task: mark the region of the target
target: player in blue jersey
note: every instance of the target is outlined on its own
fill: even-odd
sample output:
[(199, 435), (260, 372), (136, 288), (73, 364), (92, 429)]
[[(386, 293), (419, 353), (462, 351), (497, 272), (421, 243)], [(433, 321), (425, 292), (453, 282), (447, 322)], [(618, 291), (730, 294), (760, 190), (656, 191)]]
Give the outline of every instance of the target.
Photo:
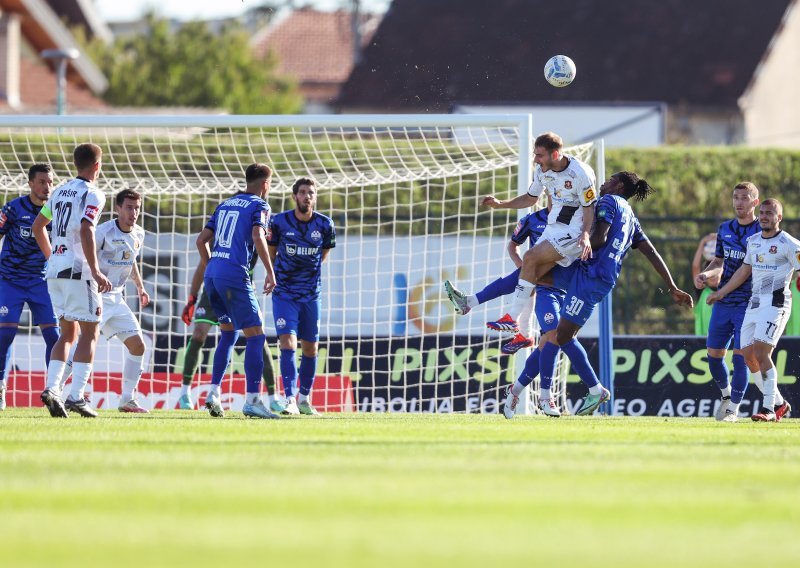
[(39, 326), (46, 346), (44, 359), (49, 363), (51, 351), (58, 338), (57, 321), (47, 288), (45, 277), (45, 258), (38, 246), (31, 230), (34, 221), (49, 197), (53, 184), (52, 170), (49, 164), (35, 164), (29, 168), (28, 176), (29, 194), (10, 201), (0, 210), (0, 241), (3, 245), (0, 254), (0, 412), (6, 408), (6, 381), (10, 366), (11, 346), (16, 335), (23, 306), (26, 302), (32, 314), (33, 324)]
[(246, 189), (223, 201), (216, 209), (196, 240), (201, 259), (201, 266), (205, 267), (204, 287), (220, 323), (220, 337), (215, 353), (212, 374), (212, 384), (206, 399), (206, 407), (213, 417), (224, 417), (220, 396), (220, 385), (231, 358), (233, 348), (241, 329), (247, 339), (244, 362), (247, 390), (243, 413), (246, 417), (263, 418), (279, 418), (268, 410), (261, 399), (260, 385), (264, 364), (264, 346), (266, 339), (263, 328), (261, 314), (249, 274), (252, 257), (257, 254), (266, 268), (266, 278), (262, 292), (269, 294), (275, 287), (275, 278), (265, 236), (268, 227), (270, 210), (265, 198), (271, 181), (272, 171), (267, 165), (258, 163), (248, 166), (245, 173)]
[[(748, 374), (752, 377), (759, 389), (764, 391), (757, 359), (746, 360), (741, 344), (741, 330), (752, 290), (751, 278), (747, 277), (743, 284), (713, 305), (710, 319), (707, 339), (708, 363), (711, 375), (721, 392), (721, 402), (715, 412), (715, 418), (720, 421), (725, 420), (731, 407), (738, 408), (748, 385)], [(695, 277), (695, 287), (702, 289), (715, 279), (719, 279), (718, 289), (724, 287), (730, 280), (733, 274), (742, 266), (750, 237), (762, 231), (754, 210), (759, 203), (759, 190), (752, 182), (741, 182), (733, 188), (733, 205), (736, 217), (721, 224), (716, 234), (717, 242), (715, 258)], [(733, 380), (729, 380), (730, 372), (724, 359), (727, 349), (733, 345)], [(782, 418), (788, 408), (785, 401), (774, 410)], [(736, 418), (734, 413), (728, 420), (733, 422)]]
[(551, 380), (555, 370), (556, 357), (560, 347), (569, 358), (573, 368), (590, 390), (576, 414), (584, 415), (593, 413), (601, 403), (609, 399), (610, 393), (600, 383), (588, 360), (586, 352), (575, 337), (580, 329), (587, 321), (597, 304), (612, 291), (618, 279), (623, 259), (631, 247), (637, 248), (648, 260), (663, 279), (674, 302), (678, 304), (691, 307), (693, 303), (691, 296), (676, 286), (668, 268), (659, 254), (643, 232), (627, 200), (631, 198), (643, 200), (654, 191), (647, 182), (634, 173), (622, 171), (612, 175), (602, 186), (600, 191), (601, 197), (595, 209), (595, 223), (590, 237), (592, 256), (577, 267), (568, 288), (554, 342), (547, 342), (542, 349), (540, 365), (542, 380)]
[[(300, 178), (292, 186), (295, 208), (278, 214), (271, 219), (268, 241), (270, 254), (275, 265), (276, 287), (273, 296), (273, 315), (280, 346), (280, 367), (285, 397), (285, 413), (312, 415), (319, 414), (311, 404), (310, 393), (315, 379), (321, 306), (321, 268), (335, 244), (335, 232), (333, 220), (315, 211), (317, 194), (315, 181), (309, 178)], [(296, 364), (297, 339), (301, 342), (302, 356), (299, 371)], [(299, 377), (299, 401), (295, 396), (295, 383)]]

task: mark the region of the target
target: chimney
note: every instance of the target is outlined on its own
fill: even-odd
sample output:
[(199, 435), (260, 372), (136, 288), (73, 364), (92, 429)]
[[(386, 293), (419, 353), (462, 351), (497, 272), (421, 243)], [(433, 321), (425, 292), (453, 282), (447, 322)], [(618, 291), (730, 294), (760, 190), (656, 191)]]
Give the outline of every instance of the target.
[(4, 99), (11, 108), (17, 108), (21, 105), (20, 96), (20, 20), (17, 14), (5, 12), (0, 14), (0, 99)]

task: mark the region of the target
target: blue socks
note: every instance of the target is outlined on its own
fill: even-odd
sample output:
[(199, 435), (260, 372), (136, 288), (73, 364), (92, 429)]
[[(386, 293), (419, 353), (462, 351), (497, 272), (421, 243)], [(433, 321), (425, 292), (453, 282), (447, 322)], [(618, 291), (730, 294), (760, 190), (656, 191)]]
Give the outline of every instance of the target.
[(541, 377), (540, 384), (540, 388), (548, 390), (552, 387), (552, 380), (555, 373), (557, 356), (560, 348), (556, 344), (548, 342), (542, 348), (540, 356), (540, 371)]
[(572, 368), (578, 375), (581, 380), (586, 386), (590, 388), (600, 384), (597, 376), (590, 364), (585, 350), (581, 344), (574, 338), (560, 347), (570, 360)]
[(291, 349), (280, 349), (280, 359), (279, 363), (285, 398), (294, 396), (295, 382), (297, 378), (297, 371), (295, 355), (295, 350)]
[(246, 393), (251, 394), (260, 393), (260, 385), (264, 367), (264, 354), (265, 334), (259, 334), (248, 338), (247, 337), (244, 360), (244, 366), (246, 381)]
[(300, 395), (309, 396), (314, 382), (316, 370), (317, 356), (309, 357), (302, 355), (299, 370), (299, 381), (300, 385), (299, 389)]
[(220, 334), (220, 338), (215, 351), (212, 372), (212, 385), (220, 385), (231, 358), (234, 346), (239, 336), (239, 331), (229, 331), (221, 330)]
[(49, 365), (52, 350), (60, 335), (59, 329), (56, 325), (52, 327), (42, 328), (41, 333), (46, 345), (45, 357), (47, 365)]
[(733, 354), (733, 373), (731, 383), (731, 402), (738, 405), (742, 400), (747, 388), (749, 380), (749, 370), (745, 362), (743, 355), (737, 354)]
[(517, 381), (521, 386), (528, 386), (536, 377), (540, 371), (540, 361), (541, 351), (537, 348), (531, 354), (526, 361), (524, 369)]
[(0, 327), (0, 380), (5, 380), (10, 367), (11, 346), (19, 328), (15, 327)]
[(481, 304), (505, 295), (512, 294), (515, 290), (516, 286), (518, 282), (521, 269), (518, 269), (508, 275), (494, 281), (489, 284), (480, 291), (475, 294), (476, 297)]
[(723, 358), (712, 357), (709, 354), (708, 359), (708, 364), (711, 375), (714, 381), (722, 392), (729, 387), (729, 370), (727, 365)]

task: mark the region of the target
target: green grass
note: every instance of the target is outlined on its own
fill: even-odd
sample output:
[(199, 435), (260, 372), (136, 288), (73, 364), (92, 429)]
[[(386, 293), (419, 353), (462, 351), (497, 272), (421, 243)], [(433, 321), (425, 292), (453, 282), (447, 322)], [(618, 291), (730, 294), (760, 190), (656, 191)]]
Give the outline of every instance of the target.
[(244, 566), (295, 565), (344, 566), (502, 566), (516, 564), (591, 566), (690, 566), (747, 565), (768, 558), (790, 566), (800, 555), (800, 420), (785, 420), (779, 424), (719, 424), (710, 419), (621, 418), (504, 419), (494, 416), (407, 415), (331, 415), (318, 419), (247, 421), (235, 415), (216, 421), (199, 412), (160, 412), (133, 418), (105, 411), (98, 420), (52, 420), (43, 409), (7, 409), (0, 418), (0, 566)]

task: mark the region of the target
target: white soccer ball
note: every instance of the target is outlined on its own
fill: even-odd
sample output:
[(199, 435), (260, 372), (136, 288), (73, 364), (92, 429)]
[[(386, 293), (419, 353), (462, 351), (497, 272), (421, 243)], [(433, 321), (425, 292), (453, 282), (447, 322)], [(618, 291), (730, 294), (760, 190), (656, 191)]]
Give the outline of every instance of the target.
[(570, 85), (573, 81), (576, 75), (576, 66), (572, 59), (563, 55), (555, 55), (548, 60), (544, 68), (544, 74), (545, 78), (552, 86), (559, 87), (564, 87)]

